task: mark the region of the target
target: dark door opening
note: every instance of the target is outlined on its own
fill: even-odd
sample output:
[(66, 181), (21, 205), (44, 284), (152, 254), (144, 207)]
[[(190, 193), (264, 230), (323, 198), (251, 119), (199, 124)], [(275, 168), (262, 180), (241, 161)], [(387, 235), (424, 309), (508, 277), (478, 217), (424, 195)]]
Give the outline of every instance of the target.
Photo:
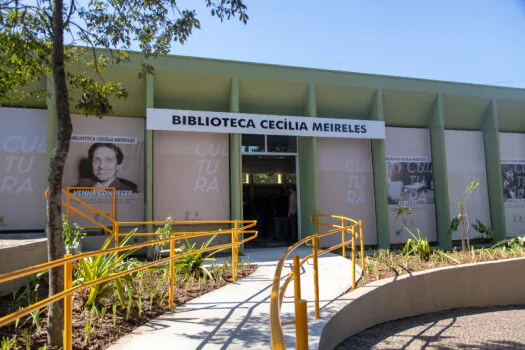
[(250, 242), (248, 246), (263, 246), (267, 247), (288, 245), (297, 241), (297, 214), (289, 216), (290, 202), (295, 200), (295, 210), (297, 206), (297, 193), (292, 193), (291, 189), (296, 192), (296, 155), (243, 155), (242, 161), (243, 167), (243, 214), (245, 220), (257, 220), (258, 238)]

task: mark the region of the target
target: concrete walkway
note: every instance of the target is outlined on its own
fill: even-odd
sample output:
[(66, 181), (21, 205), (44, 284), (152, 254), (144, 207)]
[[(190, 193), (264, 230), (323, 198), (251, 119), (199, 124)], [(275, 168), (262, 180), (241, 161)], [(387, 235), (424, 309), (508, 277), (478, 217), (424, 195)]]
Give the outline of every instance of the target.
[[(265, 248), (263, 249), (246, 249), (245, 255), (249, 256), (250, 262), (259, 266), (255, 273), (243, 279), (195, 299), (180, 307), (163, 315), (122, 338), (108, 349), (270, 349), (269, 308), (271, 287), (277, 261), (286, 248)], [(331, 302), (351, 287), (351, 261), (335, 254), (327, 254), (319, 257), (319, 277), (321, 308), (321, 319), (315, 320), (313, 310), (313, 266), (305, 263), (301, 276), (302, 298), (309, 301), (309, 333), (311, 349), (317, 348), (322, 329), (326, 323), (345, 303)], [(293, 320), (293, 301), (285, 299), (281, 313), (282, 321)], [(287, 348), (295, 348), (294, 326), (284, 326)], [(303, 257), (310, 253), (311, 249), (304, 247), (296, 250), (296, 254)], [(293, 295), (293, 284), (289, 285), (286, 296)], [(356, 266), (356, 274), (360, 277), (360, 268)], [(285, 277), (289, 270), (282, 272)]]

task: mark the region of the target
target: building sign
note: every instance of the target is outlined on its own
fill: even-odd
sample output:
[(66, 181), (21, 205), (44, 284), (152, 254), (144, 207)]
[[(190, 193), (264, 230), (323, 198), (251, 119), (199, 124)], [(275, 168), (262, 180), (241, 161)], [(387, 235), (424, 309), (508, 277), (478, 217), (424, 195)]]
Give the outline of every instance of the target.
[(46, 179), (46, 145), (47, 111), (43, 110), (1, 107), (0, 112), (0, 122), (2, 126), (0, 130), (0, 231), (25, 230), (43, 230), (45, 225), (45, 207), (46, 203), (44, 194)]
[(262, 115), (235, 113), (177, 110), (147, 108), (147, 130), (160, 130), (183, 131), (217, 133), (232, 133), (301, 136), (309, 136), (339, 138), (385, 139), (385, 124), (381, 121), (370, 121), (341, 119), (286, 116)]

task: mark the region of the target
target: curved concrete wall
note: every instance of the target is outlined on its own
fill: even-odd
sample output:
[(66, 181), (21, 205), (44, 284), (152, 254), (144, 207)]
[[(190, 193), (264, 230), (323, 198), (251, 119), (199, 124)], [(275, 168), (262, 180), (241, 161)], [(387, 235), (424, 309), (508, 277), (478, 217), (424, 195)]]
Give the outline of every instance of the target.
[(364, 286), (346, 295), (351, 301), (327, 323), (322, 332), (319, 349), (325, 350), (332, 349), (351, 336), (370, 327), (384, 322), (417, 315), (462, 307), (483, 307), (488, 306), (525, 304), (525, 258), (512, 259), (473, 264), (455, 266), (425, 271), (409, 275), (377, 281)]

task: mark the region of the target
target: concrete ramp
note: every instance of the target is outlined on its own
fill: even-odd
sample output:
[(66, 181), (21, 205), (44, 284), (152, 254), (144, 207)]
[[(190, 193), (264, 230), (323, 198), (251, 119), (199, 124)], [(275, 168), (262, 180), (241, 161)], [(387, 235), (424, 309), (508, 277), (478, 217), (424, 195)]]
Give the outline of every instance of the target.
[[(250, 276), (193, 300), (155, 319), (119, 340), (110, 350), (125, 349), (270, 349), (269, 307), (270, 301), (270, 294), (276, 263), (286, 248), (266, 248), (262, 249), (245, 250), (245, 255), (249, 256), (251, 263), (260, 265), (258, 270)], [(331, 302), (351, 287), (351, 261), (340, 256), (329, 253), (319, 257), (319, 275), (321, 319), (314, 319), (313, 299), (313, 267), (309, 261), (303, 267), (301, 276), (302, 298), (308, 300), (309, 309), (310, 343), (312, 348), (317, 348), (323, 326), (340, 309)], [(293, 320), (293, 299), (285, 299), (281, 313), (282, 321)], [(283, 327), (288, 348), (295, 348), (294, 325)], [(304, 247), (296, 250), (296, 254), (303, 257), (310, 253), (311, 249)], [(289, 284), (286, 295), (293, 296), (293, 283)], [(291, 270), (287, 268), (283, 272), (284, 277)], [(359, 278), (361, 269), (357, 266), (356, 271)], [(291, 260), (286, 263), (291, 265)]]

